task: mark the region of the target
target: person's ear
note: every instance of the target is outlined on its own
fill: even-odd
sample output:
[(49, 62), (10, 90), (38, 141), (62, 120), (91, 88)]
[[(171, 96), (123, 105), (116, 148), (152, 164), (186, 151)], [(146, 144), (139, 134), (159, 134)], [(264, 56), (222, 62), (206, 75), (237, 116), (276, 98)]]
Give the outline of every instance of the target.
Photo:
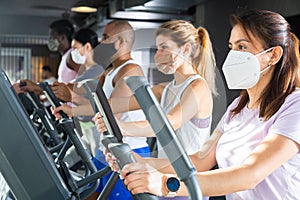
[(186, 55), (190, 56), (192, 48), (191, 44), (189, 43), (185, 43), (183, 46), (183, 54)]
[(118, 37), (118, 39), (114, 42), (114, 46), (116, 50), (120, 50), (119, 49), (122, 45), (122, 41), (120, 37)]
[(93, 48), (89, 42), (85, 44), (85, 49), (89, 52), (93, 50)]
[(118, 39), (120, 43), (120, 46), (126, 45), (127, 40), (123, 37), (119, 37)]
[(275, 46), (271, 52), (272, 52), (272, 57), (271, 55), (270, 63), (271, 65), (275, 65), (281, 58), (283, 53), (283, 50), (281, 46)]

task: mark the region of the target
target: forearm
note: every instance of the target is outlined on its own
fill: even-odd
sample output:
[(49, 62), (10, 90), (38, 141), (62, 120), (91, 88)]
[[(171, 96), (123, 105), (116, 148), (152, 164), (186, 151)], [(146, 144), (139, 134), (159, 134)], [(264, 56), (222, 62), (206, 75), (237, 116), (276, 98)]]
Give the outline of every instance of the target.
[(125, 112), (139, 109), (140, 107), (134, 96), (129, 96), (127, 97), (113, 97), (109, 99), (108, 100), (111, 107), (113, 113), (123, 113)]
[(78, 106), (79, 105), (90, 104), (90, 103), (89, 99), (86, 98), (73, 92), (72, 93), (72, 103)]
[(93, 109), (90, 103), (85, 103), (87, 104), (82, 104), (78, 106), (74, 107), (73, 106), (72, 112), (73, 116), (93, 116), (95, 114)]
[(161, 173), (170, 174), (175, 174), (175, 172), (171, 164), (168, 159), (164, 158), (154, 158), (148, 157), (150, 158), (144, 158), (139, 156), (135, 158), (137, 158), (137, 162), (144, 163), (146, 163), (150, 165), (154, 168), (161, 172)]
[(119, 126), (121, 127), (123, 135), (125, 136), (136, 137), (155, 137), (155, 134), (152, 128), (148, 122), (148, 121), (144, 120), (146, 121), (127, 122), (120, 122), (119, 120)]
[[(200, 172), (196, 175), (201, 188), (203, 196), (218, 196), (228, 194), (239, 191), (244, 190), (251, 189), (253, 186), (252, 178), (249, 174), (249, 172), (246, 168), (244, 169), (240, 167), (232, 167), (232, 168), (212, 170), (205, 172)], [(183, 186), (178, 192), (177, 196), (184, 196), (188, 195), (187, 187)], [(184, 185), (182, 182), (181, 185)]]
[(79, 95), (82, 95), (86, 93), (86, 89), (82, 86), (78, 86), (79, 84), (75, 82), (76, 83), (68, 83), (67, 85), (70, 90)]

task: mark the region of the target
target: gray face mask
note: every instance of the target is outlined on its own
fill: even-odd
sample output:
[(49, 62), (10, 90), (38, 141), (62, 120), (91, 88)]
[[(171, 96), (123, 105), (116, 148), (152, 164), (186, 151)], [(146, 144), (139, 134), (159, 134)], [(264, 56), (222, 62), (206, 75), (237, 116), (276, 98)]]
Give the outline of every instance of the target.
[(57, 39), (49, 38), (48, 43), (47, 45), (49, 50), (53, 52), (54, 52), (58, 51), (59, 43), (59, 41)]
[(113, 57), (117, 51), (114, 47), (114, 43), (100, 43), (95, 47), (93, 51), (94, 51), (93, 58), (95, 61), (97, 63), (105, 67), (106, 68), (111, 62), (112, 55)]

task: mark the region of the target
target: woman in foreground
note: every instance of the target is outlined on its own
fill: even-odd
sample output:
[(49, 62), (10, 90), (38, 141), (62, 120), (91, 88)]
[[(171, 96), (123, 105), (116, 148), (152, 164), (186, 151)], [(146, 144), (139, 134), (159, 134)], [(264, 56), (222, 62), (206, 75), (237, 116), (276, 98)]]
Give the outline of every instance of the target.
[[(201, 150), (190, 157), (198, 171), (197, 176), (203, 195), (208, 196), (226, 195), (226, 199), (298, 199), (300, 195), (300, 134), (300, 91), (298, 87), (299, 57), (299, 41), (291, 31), (288, 22), (279, 14), (264, 10), (251, 10), (231, 17), (232, 28), (229, 43), (230, 51), (225, 61), (222, 69), (224, 73), (228, 87), (232, 89), (242, 89), (241, 94), (230, 105), (211, 137), (204, 145)], [(166, 159), (144, 159), (138, 158), (139, 162), (127, 165), (122, 170), (121, 174), (128, 189), (133, 193), (149, 192), (161, 196), (166, 196), (169, 192), (166, 182), (174, 171)], [(189, 195), (182, 181), (176, 195)], [(208, 171), (217, 163), (220, 169)]]

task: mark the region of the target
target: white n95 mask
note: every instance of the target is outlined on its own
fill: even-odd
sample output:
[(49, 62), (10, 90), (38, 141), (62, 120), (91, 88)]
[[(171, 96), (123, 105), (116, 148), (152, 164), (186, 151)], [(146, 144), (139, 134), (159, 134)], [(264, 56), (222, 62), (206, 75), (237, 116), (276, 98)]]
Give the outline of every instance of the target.
[(86, 56), (85, 55), (81, 55), (78, 49), (75, 49), (71, 51), (72, 60), (77, 64), (84, 64), (86, 60)]
[(229, 89), (247, 89), (253, 87), (258, 81), (262, 72), (266, 71), (269, 67), (266, 68), (262, 71), (260, 71), (260, 65), (259, 61), (256, 57), (274, 48), (272, 47), (258, 54), (254, 55), (252, 53), (240, 51), (232, 50), (228, 53), (227, 57), (223, 65), (222, 70), (223, 72)]

